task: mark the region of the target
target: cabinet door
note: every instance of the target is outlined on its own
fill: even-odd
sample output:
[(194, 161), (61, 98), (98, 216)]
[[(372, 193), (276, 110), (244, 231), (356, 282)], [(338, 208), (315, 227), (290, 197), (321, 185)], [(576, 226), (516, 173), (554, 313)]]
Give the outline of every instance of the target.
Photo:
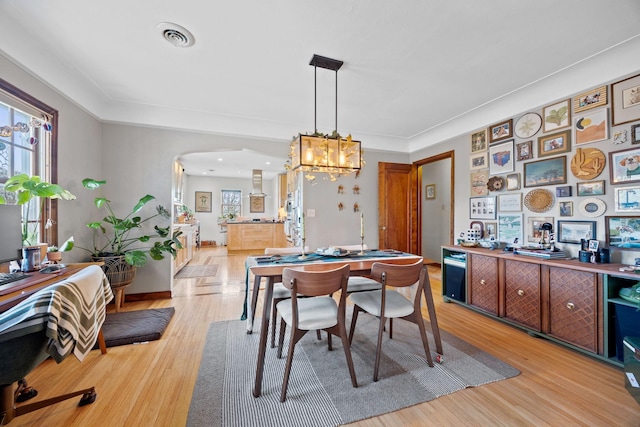
[(495, 315), (498, 315), (498, 258), (474, 254), (470, 255), (470, 269), (468, 286), (470, 295), (469, 304)]
[(592, 273), (573, 270), (562, 268), (550, 267), (550, 328), (549, 335), (590, 351), (597, 352), (597, 302), (596, 275)]
[(241, 230), (242, 224), (235, 224), (233, 225), (227, 225), (227, 250), (242, 250), (242, 241)]
[(508, 260), (505, 263), (505, 317), (522, 325), (537, 331), (541, 331), (541, 307), (540, 303), (541, 299), (540, 288), (540, 266), (537, 264)]

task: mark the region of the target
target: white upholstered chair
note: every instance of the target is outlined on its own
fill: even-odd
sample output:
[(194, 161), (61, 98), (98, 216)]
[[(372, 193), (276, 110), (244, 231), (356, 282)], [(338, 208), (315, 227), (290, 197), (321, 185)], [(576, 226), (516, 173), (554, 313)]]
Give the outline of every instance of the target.
[[(364, 276), (350, 276), (348, 282), (347, 290), (347, 294), (358, 292), (381, 289), (381, 284), (377, 281), (372, 279)], [(363, 245), (337, 245), (338, 248), (350, 251), (354, 251), (367, 250), (368, 246), (365, 244)]]

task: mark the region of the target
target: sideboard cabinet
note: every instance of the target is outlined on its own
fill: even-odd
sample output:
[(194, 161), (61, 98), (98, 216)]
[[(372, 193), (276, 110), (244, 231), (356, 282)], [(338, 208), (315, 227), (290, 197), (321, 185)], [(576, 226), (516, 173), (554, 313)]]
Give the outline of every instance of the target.
[[(548, 260), (489, 249), (445, 245), (442, 249), (442, 262), (447, 268), (442, 269), (443, 297), (446, 302), (454, 302), (522, 329), (533, 335), (544, 337), (577, 350), (621, 366), (622, 340), (626, 334), (640, 335), (640, 321), (633, 320), (631, 328), (621, 327), (622, 313), (634, 313), (630, 308), (632, 304), (618, 297), (621, 288), (631, 286), (640, 280), (640, 274), (620, 271), (622, 264), (598, 264), (582, 263), (575, 260)], [(465, 296), (452, 298), (451, 287), (457, 288), (456, 294)]]

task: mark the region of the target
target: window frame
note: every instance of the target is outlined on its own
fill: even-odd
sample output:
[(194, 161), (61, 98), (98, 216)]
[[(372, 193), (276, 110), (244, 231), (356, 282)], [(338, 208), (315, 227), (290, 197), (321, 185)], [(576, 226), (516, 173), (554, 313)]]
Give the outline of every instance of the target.
[[(228, 190), (222, 189), (221, 192), (220, 206), (221, 210), (221, 216), (226, 216), (229, 210), (225, 211), (225, 206), (237, 206), (237, 213), (234, 213), (236, 217), (240, 216), (242, 212), (242, 190)], [(238, 204), (230, 204), (224, 203), (225, 199), (225, 193), (237, 193), (239, 202)]]

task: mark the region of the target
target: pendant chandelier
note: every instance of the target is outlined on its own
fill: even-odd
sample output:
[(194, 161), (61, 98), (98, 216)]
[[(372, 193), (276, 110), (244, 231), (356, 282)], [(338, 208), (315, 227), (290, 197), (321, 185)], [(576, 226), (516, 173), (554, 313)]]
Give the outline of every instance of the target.
[[(324, 178), (334, 181), (341, 175), (359, 171), (364, 166), (360, 141), (353, 141), (350, 134), (344, 139), (337, 133), (337, 73), (344, 62), (335, 59), (314, 55), (310, 63), (314, 68), (314, 131), (312, 135), (300, 134), (292, 140), (288, 169), (303, 171), (306, 179), (312, 181), (316, 179), (315, 173), (324, 173), (328, 175)], [(336, 90), (335, 129), (331, 135), (320, 133), (317, 129), (317, 67), (336, 71)]]

